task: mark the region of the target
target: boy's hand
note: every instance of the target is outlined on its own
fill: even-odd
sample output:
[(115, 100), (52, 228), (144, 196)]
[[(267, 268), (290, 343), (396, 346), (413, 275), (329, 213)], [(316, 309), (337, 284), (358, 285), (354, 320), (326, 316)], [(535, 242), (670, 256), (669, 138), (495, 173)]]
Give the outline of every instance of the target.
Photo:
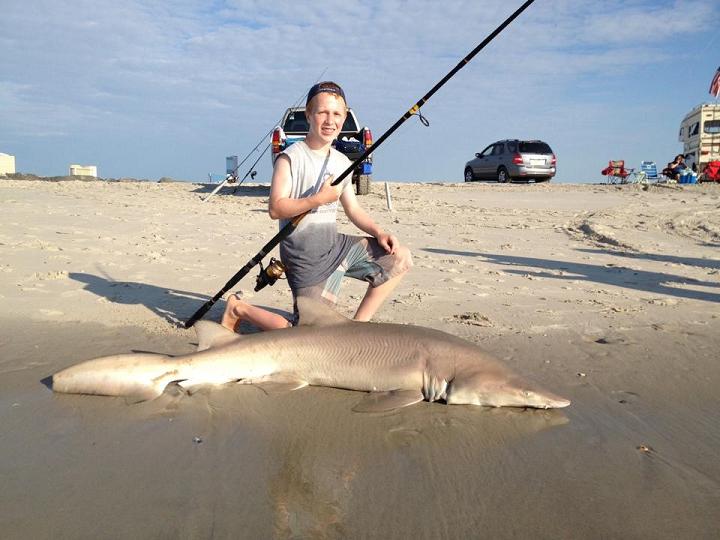
[(334, 175), (328, 175), (325, 181), (316, 195), (321, 205), (332, 203), (337, 201), (342, 193), (343, 188), (343, 184), (342, 182), (336, 186), (331, 185), (334, 179)]
[(393, 235), (388, 233), (382, 232), (376, 237), (378, 244), (386, 250), (390, 254), (394, 254), (396, 250), (400, 244), (397, 238)]

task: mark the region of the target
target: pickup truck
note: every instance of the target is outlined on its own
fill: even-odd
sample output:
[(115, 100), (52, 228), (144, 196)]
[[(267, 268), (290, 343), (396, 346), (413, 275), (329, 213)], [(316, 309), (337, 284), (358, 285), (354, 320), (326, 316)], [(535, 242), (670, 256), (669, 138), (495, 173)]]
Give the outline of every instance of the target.
[[(272, 132), (272, 159), (273, 165), (278, 155), (293, 143), (305, 139), (309, 129), (304, 107), (293, 107), (287, 109), (280, 124)], [(372, 134), (370, 129), (366, 127), (360, 128), (353, 109), (349, 109), (339, 137), (333, 142), (333, 146), (339, 151), (344, 154), (353, 162), (372, 144)], [(358, 195), (367, 195), (370, 190), (370, 176), (372, 172), (372, 154), (358, 164), (352, 174), (352, 182)]]

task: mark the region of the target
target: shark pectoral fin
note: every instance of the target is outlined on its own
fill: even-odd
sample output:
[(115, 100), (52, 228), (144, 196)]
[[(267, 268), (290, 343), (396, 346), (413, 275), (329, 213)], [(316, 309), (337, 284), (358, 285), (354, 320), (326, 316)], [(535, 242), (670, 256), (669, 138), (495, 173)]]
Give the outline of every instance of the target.
[(258, 387), (266, 393), (268, 394), (290, 392), (308, 386), (308, 382), (303, 380), (285, 377), (276, 377), (270, 376), (257, 381), (252, 381), (253, 385)]
[(424, 400), (421, 390), (396, 390), (387, 392), (371, 392), (352, 409), (354, 412), (384, 412), (411, 405)]
[(333, 309), (320, 300), (310, 297), (302, 296), (298, 296), (296, 300), (299, 318), (298, 322), (299, 326), (314, 326), (318, 327), (352, 323), (354, 322)]
[(201, 320), (197, 322), (194, 326), (198, 340), (198, 352), (206, 350), (213, 347), (217, 347), (240, 340), (242, 337), (238, 334), (214, 322)]

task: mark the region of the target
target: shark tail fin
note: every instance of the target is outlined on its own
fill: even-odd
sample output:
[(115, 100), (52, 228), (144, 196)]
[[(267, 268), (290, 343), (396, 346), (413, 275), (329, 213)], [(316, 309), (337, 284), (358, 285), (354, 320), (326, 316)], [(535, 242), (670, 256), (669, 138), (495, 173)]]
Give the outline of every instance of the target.
[(131, 392), (123, 396), (128, 404), (133, 404), (156, 399), (163, 393), (167, 385), (155, 384), (136, 388)]
[(170, 382), (181, 378), (170, 356), (151, 353), (128, 353), (97, 358), (68, 367), (52, 375), (52, 388), (54, 392), (80, 394), (101, 395), (123, 397), (135, 402), (150, 400), (159, 396)]

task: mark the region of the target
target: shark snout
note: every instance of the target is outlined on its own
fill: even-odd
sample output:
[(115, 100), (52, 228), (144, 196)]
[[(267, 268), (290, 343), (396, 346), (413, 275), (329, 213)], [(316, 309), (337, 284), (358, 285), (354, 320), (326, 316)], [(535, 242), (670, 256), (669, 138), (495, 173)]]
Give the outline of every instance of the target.
[(521, 392), (522, 396), (526, 402), (524, 406), (543, 409), (558, 408), (563, 408), (568, 406), (571, 404), (570, 400), (564, 398), (546, 391), (526, 390)]
[(561, 408), (567, 407), (571, 402), (565, 398), (546, 391), (538, 389), (516, 379), (504, 381), (486, 378), (481, 376), (473, 376), (464, 381), (456, 380), (448, 395), (448, 403), (455, 404), (470, 404), (495, 407), (526, 407), (542, 409)]

